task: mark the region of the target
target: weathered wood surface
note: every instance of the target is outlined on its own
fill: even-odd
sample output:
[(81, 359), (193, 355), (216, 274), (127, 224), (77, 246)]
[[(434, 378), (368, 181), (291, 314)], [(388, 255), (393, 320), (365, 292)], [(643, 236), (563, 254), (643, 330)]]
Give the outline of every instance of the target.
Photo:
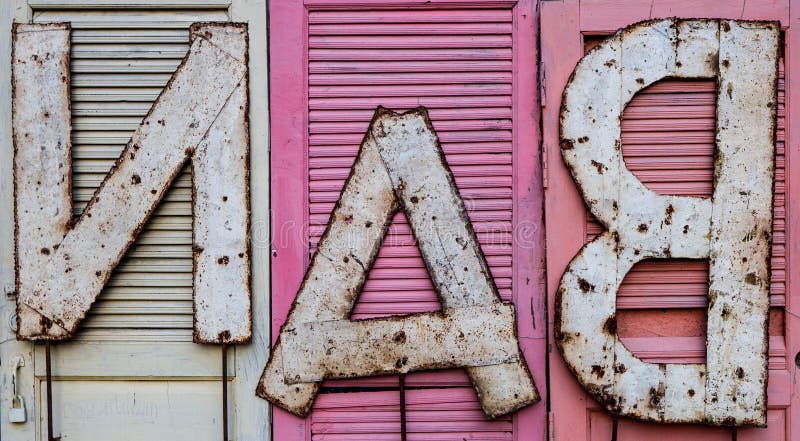
[[(204, 161), (195, 180), (195, 208), (200, 213), (196, 219), (196, 307), (195, 340), (200, 342), (239, 343), (250, 339), (249, 273), (247, 180), (246, 89), (246, 28), (236, 24), (206, 24), (194, 30), (196, 36), (186, 56), (78, 220), (72, 226), (69, 163), (69, 32), (65, 25), (17, 25), (14, 38), (14, 79), (15, 197), (17, 264), (18, 339), (51, 340), (70, 339), (121, 259), (187, 160)], [(231, 252), (226, 265), (222, 256), (220, 252)], [(197, 252), (204, 244), (211, 248), (207, 253)], [(214, 206), (225, 202), (224, 210)], [(228, 195), (228, 201), (216, 200)]]
[[(401, 115), (379, 108), (376, 112), (327, 229), (318, 246), (257, 390), (259, 395), (297, 415), (306, 415), (318, 390), (318, 382), (297, 382), (306, 378), (323, 379), (406, 372), (423, 368), (466, 367), (476, 389), (484, 412), (493, 418), (538, 401), (539, 397), (518, 347), (512, 305), (505, 314), (467, 314), (463, 312), (499, 308), (502, 304), (438, 141), (425, 110), (420, 108)], [(401, 206), (405, 211), (442, 304), (444, 316), (434, 313), (350, 323), (348, 317), (379, 250), (392, 216)], [(343, 342), (354, 335), (378, 336), (378, 340), (347, 345)], [(498, 337), (492, 348), (482, 344), (478, 335), (485, 333)], [(413, 323), (423, 328), (414, 332), (404, 330)], [(308, 332), (321, 327), (334, 333)], [(462, 352), (464, 345), (473, 345), (470, 353)], [(488, 328), (478, 324), (497, 320)], [(437, 344), (456, 347), (437, 348)], [(317, 364), (302, 367), (298, 363)], [(371, 359), (367, 366), (360, 362)]]
[[(640, 23), (623, 29), (590, 51), (579, 63), (564, 93), (561, 114), (561, 148), (563, 157), (591, 212), (606, 226), (607, 231), (585, 246), (565, 270), (557, 295), (555, 331), (557, 346), (580, 383), (610, 412), (647, 421), (763, 426), (766, 422), (766, 383), (769, 249), (772, 223), (773, 162), (777, 90), (778, 24), (773, 22), (663, 19)], [(717, 156), (713, 199), (659, 195), (646, 188), (626, 167), (621, 153), (621, 112), (636, 92), (665, 77), (709, 77), (718, 79)], [(691, 364), (684, 365), (643, 363), (620, 342), (616, 332), (616, 292), (633, 264), (647, 258), (681, 258), (710, 258), (707, 365)]]

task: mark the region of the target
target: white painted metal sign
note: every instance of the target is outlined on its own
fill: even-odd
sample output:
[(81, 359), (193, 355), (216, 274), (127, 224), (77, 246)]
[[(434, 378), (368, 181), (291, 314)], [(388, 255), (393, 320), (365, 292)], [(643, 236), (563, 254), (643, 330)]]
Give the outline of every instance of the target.
[[(647, 421), (765, 426), (766, 422), (767, 334), (770, 253), (780, 28), (778, 23), (728, 20), (691, 20), (669, 19), (639, 23), (623, 29), (590, 51), (579, 63), (564, 92), (561, 115), (561, 148), (563, 157), (592, 214), (605, 225), (606, 231), (579, 251), (563, 275), (558, 292), (555, 329), (557, 343), (567, 364), (586, 390), (610, 412)], [(626, 167), (621, 150), (620, 123), (623, 110), (635, 93), (666, 77), (715, 78), (718, 84), (716, 153), (712, 199), (659, 195), (645, 187)], [(710, 268), (706, 364), (645, 363), (630, 352), (616, 336), (616, 294), (621, 282), (634, 263), (649, 258), (708, 258)]]
[(15, 149), (15, 203), (17, 274), (18, 338), (26, 340), (61, 340), (71, 338), (120, 261), (187, 160), (193, 164), (194, 340), (205, 343), (242, 343), (251, 340), (250, 300), (249, 199), (249, 147), (247, 118), (247, 32), (245, 24), (205, 23), (192, 26), (192, 43), (188, 54), (148, 113), (78, 220), (72, 221), (69, 60), (70, 32), (69, 24), (17, 24), (13, 33), (13, 130)]
[[(466, 367), (484, 411), (490, 417), (496, 417), (538, 401), (539, 396), (517, 343), (514, 306), (502, 303), (453, 178), (425, 109), (420, 108), (401, 115), (379, 108), (376, 112), (325, 233), (319, 244), (258, 387), (258, 394), (293, 413), (303, 416), (308, 412), (323, 379), (357, 377), (432, 369)], [(405, 212), (443, 307), (441, 312), (351, 322), (348, 318), (379, 250), (393, 216), (401, 207)]]

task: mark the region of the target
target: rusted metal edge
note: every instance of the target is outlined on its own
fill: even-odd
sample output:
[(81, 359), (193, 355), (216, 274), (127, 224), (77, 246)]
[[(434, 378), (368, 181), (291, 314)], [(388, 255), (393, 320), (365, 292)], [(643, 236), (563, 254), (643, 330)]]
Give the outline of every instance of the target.
[[(448, 163), (439, 138), (426, 107), (421, 105), (415, 108), (399, 114), (401, 116), (412, 115), (419, 115), (425, 123), (428, 129), (435, 137), (436, 149), (440, 163), (446, 174), (450, 187), (455, 194), (459, 209), (459, 217), (463, 220), (471, 240), (474, 245), (474, 250), (482, 267), (481, 271), (497, 301), (501, 303), (501, 298), (485, 256), (462, 198), (453, 173)], [(529, 381), (533, 393), (530, 399), (519, 401), (516, 405), (507, 407), (501, 411), (486, 406), (484, 398), (484, 387), (468, 367), (467, 370), (471, 385), (475, 391), (484, 414), (490, 419), (495, 419), (520, 409), (539, 402), (541, 397), (537, 389), (521, 348), (518, 343), (518, 350), (521, 355), (518, 365), (524, 372), (525, 380)], [(433, 276), (433, 271), (427, 258), (423, 255), (423, 260), (428, 276), (435, 288), (440, 302), (444, 308), (446, 304), (440, 293), (440, 288), (436, 280)], [(371, 133), (375, 119), (379, 116), (397, 116), (397, 113), (379, 105), (366, 133)], [(395, 190), (396, 197), (404, 212), (408, 209), (396, 187)], [(518, 330), (516, 315), (513, 321), (513, 337), (519, 343)], [(412, 221), (408, 223), (414, 237), (417, 237), (416, 226)]]
[[(584, 383), (581, 379), (580, 373), (570, 363), (566, 363), (568, 368), (588, 392), (612, 415), (627, 417), (638, 420), (663, 423), (684, 423), (688, 421), (673, 421), (666, 419), (648, 418), (641, 415), (631, 415), (622, 413), (616, 399), (608, 395), (609, 391), (604, 388), (595, 388), (593, 384)], [(563, 357), (567, 360), (564, 347), (567, 341), (575, 337), (563, 331), (562, 314), (562, 304), (565, 293), (563, 285), (565, 276), (562, 276), (559, 288), (556, 293), (555, 304), (554, 338), (557, 346)], [(731, 419), (726, 419), (722, 421), (701, 421), (705, 424), (717, 426), (760, 427), (765, 427), (765, 418), (735, 422)], [(566, 106), (566, 98), (569, 88), (575, 78), (576, 71), (573, 71), (562, 94), (562, 101), (560, 109), (560, 126), (562, 133), (566, 113), (570, 111)], [(636, 30), (635, 28), (664, 21), (662, 18), (657, 20), (646, 20), (617, 31), (610, 39), (623, 36)], [(691, 21), (711, 23), (720, 23), (726, 21), (722, 19), (681, 19), (672, 17), (673, 27)], [(780, 29), (780, 23), (773, 21), (748, 21), (732, 20), (738, 23), (752, 24), (754, 26), (761, 26), (771, 30), (773, 25)], [(776, 125), (777, 105), (771, 108), (771, 138), (775, 145), (777, 134)], [(573, 149), (576, 141), (560, 134), (560, 147), (562, 152)], [(606, 330), (611, 334), (616, 335), (616, 322), (613, 316), (610, 323), (606, 323)], [(565, 160), (566, 165), (574, 179), (579, 183), (579, 177), (572, 164)], [(777, 74), (772, 89), (772, 102), (777, 103)], [(579, 184), (577, 189), (584, 201), (588, 201), (587, 195)], [(584, 244), (573, 260), (577, 258), (583, 254), (590, 243)], [(772, 155), (772, 172), (775, 167), (775, 152), (773, 148)], [(586, 55), (600, 49), (601, 44), (589, 50)], [(715, 143), (715, 165), (717, 164), (718, 149)], [(768, 239), (768, 247), (771, 251), (772, 234)], [(663, 78), (684, 78), (684, 76), (674, 75)], [(598, 217), (599, 221), (608, 229), (608, 224)], [(766, 373), (767, 358), (762, 357)], [(772, 192), (773, 203), (770, 207), (770, 215), (774, 204), (774, 192)], [(764, 383), (764, 396), (766, 396), (766, 377)], [(765, 327), (768, 322), (768, 312), (764, 322)], [(770, 261), (767, 257), (767, 267), (769, 272)], [(619, 116), (621, 120), (625, 103)], [(768, 276), (766, 281), (768, 290), (769, 280)], [(714, 179), (717, 179), (715, 166)], [(663, 363), (658, 363), (659, 366), (667, 366)], [(776, 57), (776, 65), (780, 58)], [(768, 335), (763, 337), (768, 341)], [(615, 147), (620, 150), (621, 145)], [(719, 80), (716, 87), (719, 88)]]
[[(17, 335), (17, 340), (40, 341), (57, 341), (70, 339), (77, 330), (80, 322), (86, 315), (85, 311), (81, 318), (75, 321), (74, 325), (68, 327), (39, 313), (42, 317), (42, 334), (34, 336), (20, 336), (20, 324), (21, 308), (26, 305), (20, 302), (18, 296), (17, 307), (17, 322), (18, 326)], [(139, 146), (134, 146), (133, 140), (131, 139), (103, 179), (78, 219), (70, 223), (68, 231), (83, 220), (94, 205), (106, 184), (124, 159), (132, 154)], [(144, 226), (163, 199), (165, 192), (160, 192), (154, 204), (147, 210), (143, 219), (132, 233), (125, 249), (129, 249)], [(155, 107), (165, 93), (171, 89), (175, 78), (173, 74), (144, 117), (143, 122), (151, 117)], [(114, 269), (125, 255), (123, 251), (110, 265), (108, 271), (104, 271), (101, 284), (105, 286)], [(18, 255), (18, 214), (15, 209), (15, 254)], [(47, 334), (47, 330), (55, 324), (66, 332), (59, 335)], [(181, 165), (171, 175), (166, 186), (168, 188), (183, 168)], [(194, 153), (194, 146), (186, 147), (184, 165)], [(185, 66), (191, 54), (190, 50), (176, 68), (176, 72)], [(59, 23), (53, 25), (58, 29), (71, 30), (69, 23)], [(17, 280), (17, 292), (20, 293), (19, 278), (19, 263), (17, 258), (16, 266)], [(236, 22), (235, 27), (246, 29), (246, 24)], [(18, 32), (18, 27), (23, 25), (15, 23), (13, 30), (15, 36)], [(65, 73), (66, 81), (69, 82), (69, 69), (66, 65)], [(15, 138), (15, 162), (17, 154), (18, 146)], [(249, 337), (240, 341), (244, 343), (249, 342)], [(231, 25), (231, 23), (224, 22), (220, 25)], [(12, 99), (12, 114), (15, 107)], [(15, 188), (15, 203), (17, 199), (16, 186)], [(248, 236), (247, 242), (249, 247), (250, 241)], [(232, 339), (231, 343), (238, 343)], [(49, 23), (41, 26), (50, 26)], [(249, 197), (248, 199), (248, 212), (249, 210)], [(70, 180), (68, 185), (72, 185)], [(249, 157), (247, 162), (249, 166)]]
[[(338, 379), (370, 376), (391, 375), (416, 371), (493, 365), (516, 362), (521, 355), (510, 338), (515, 317), (513, 304), (496, 303), (485, 306), (456, 308), (446, 312), (425, 312), (408, 315), (352, 321), (344, 320), (299, 323), (286, 331), (283, 350), (290, 354), (303, 354), (302, 360), (298, 357), (284, 359), (285, 382), (289, 384), (319, 382), (328, 379)], [(342, 353), (341, 360), (332, 361), (326, 352), (332, 349)], [(383, 342), (379, 352), (384, 352), (382, 358), (374, 355), (379, 350), (375, 348), (377, 342)], [(475, 322), (467, 326), (457, 326), (474, 317)], [(354, 370), (348, 366), (358, 366)]]
[[(256, 395), (285, 410), (299, 417), (305, 417), (313, 405), (319, 389), (319, 383), (311, 383), (309, 387), (314, 398), (304, 406), (294, 407), (288, 406), (282, 402), (281, 397), (270, 392), (264, 382), (269, 366), (275, 362), (276, 348), (281, 347), (281, 336), (289, 324), (285, 320), (279, 330), (277, 339), (273, 345), (261, 379), (256, 388)], [(394, 202), (386, 221), (381, 227), (380, 244), (366, 264), (365, 275), (358, 285), (354, 304), (358, 303), (360, 295), (363, 291), (363, 286), (369, 276), (381, 247), (387, 235), (388, 230), (392, 223), (392, 219), (401, 208), (396, 196)], [(373, 116), (360, 144), (354, 163), (359, 163), (365, 154), (364, 147), (367, 141), (371, 137), (372, 129), (382, 112), (387, 110), (380, 105)], [(345, 180), (331, 213), (337, 213), (342, 205), (342, 196), (354, 178), (355, 167), (351, 167), (349, 174)], [(308, 283), (314, 263), (320, 256), (316, 251), (305, 271), (298, 292), (302, 291)], [(332, 222), (329, 221), (318, 243), (325, 241), (331, 233)], [(287, 319), (292, 316), (300, 305), (296, 297), (287, 314)]]
[[(20, 336), (22, 311), (23, 307), (34, 310), (18, 301), (21, 286), (20, 275), (19, 240), (19, 190), (17, 184), (17, 166), (19, 146), (21, 142), (17, 136), (16, 131), (12, 129), (12, 140), (13, 148), (12, 169), (14, 208), (14, 246), (15, 286), (16, 336), (17, 340), (29, 340)], [(67, 22), (40, 24), (33, 24), (14, 22), (12, 26), (12, 49), (11, 53), (12, 73), (12, 92), (11, 97), (12, 121), (17, 111), (15, 98), (17, 90), (17, 73), (15, 68), (16, 50), (16, 43), (18, 34), (32, 31), (21, 31), (20, 28), (40, 28), (35, 32), (42, 32), (64, 30), (68, 32), (70, 41), (72, 33), (71, 23)], [(71, 73), (69, 67), (71, 63), (71, 51), (67, 50), (64, 55), (62, 70), (62, 81), (66, 86), (67, 94), (64, 98), (71, 113)], [(67, 122), (70, 129), (66, 139), (67, 143), (66, 148), (67, 160), (64, 165), (66, 169), (65, 174), (72, 176), (72, 155), (71, 120)], [(67, 203), (71, 214), (72, 210), (72, 179), (67, 179), (66, 184), (66, 190), (70, 196)], [(50, 328), (55, 324), (48, 318), (40, 314), (40, 326), (44, 329)], [(73, 223), (68, 223), (68, 230)], [(69, 331), (59, 326), (64, 331), (68, 333)], [(64, 335), (63, 339), (70, 338)]]
[[(460, 209), (459, 214), (476, 246), (475, 252), (482, 264), (481, 271), (492, 291), (495, 302), (500, 302), (499, 293), (486, 263), (485, 258), (459, 193), (454, 178), (441, 149), (440, 143), (426, 110), (423, 106), (398, 114), (380, 106), (376, 110), (360, 146), (355, 163), (359, 163), (363, 156), (366, 143), (373, 135), (377, 122), (384, 118), (395, 116), (418, 115), (424, 120), (427, 127), (435, 136), (437, 152), (441, 165), (446, 172), (447, 179), (456, 194)], [(299, 406), (289, 406), (281, 401), (281, 397), (272, 393), (264, 383), (271, 365), (275, 362), (276, 353), (281, 343), (281, 334), (286, 331), (288, 323), (284, 321), (261, 380), (256, 388), (256, 394), (291, 413), (302, 417), (306, 415), (313, 404), (313, 398)], [(539, 401), (540, 397), (535, 387), (527, 365), (524, 360), (522, 355), (518, 363), (532, 388), (532, 397), (499, 411), (494, 411), (481, 404), (485, 414), (490, 418), (495, 418)], [(381, 244), (385, 237), (394, 215), (400, 208), (407, 210), (399, 189), (395, 185), (393, 207), (382, 226), (380, 238)], [(365, 272), (358, 285), (356, 297), (352, 305), (356, 304), (360, 293), (381, 247), (378, 245), (364, 266)], [(350, 171), (332, 212), (336, 214), (341, 206), (343, 194), (354, 178), (355, 166)], [(432, 276), (433, 270), (429, 261), (423, 257), (423, 261), (445, 310), (447, 306), (441, 295), (441, 288)], [(315, 253), (309, 266), (306, 270), (299, 292), (307, 285), (311, 270), (319, 254)], [(479, 398), (482, 399), (485, 394), (478, 379), (470, 374), (470, 379)], [(320, 383), (303, 383), (302, 385), (312, 388), (308, 391), (315, 397)], [(319, 243), (327, 239), (331, 231), (333, 221), (327, 225)], [(512, 320), (514, 337), (517, 341), (517, 350), (522, 354), (518, 341), (517, 326), (516, 320)], [(292, 317), (299, 303), (296, 297), (287, 316)], [(416, 238), (417, 233), (414, 222), (408, 222)], [(402, 319), (408, 316), (400, 315), (387, 318)]]
[[(247, 184), (243, 189), (246, 213), (246, 223), (245, 236), (247, 266), (247, 277), (246, 291), (248, 299), (252, 300), (252, 268), (251, 264), (252, 250), (250, 220), (251, 211), (250, 188), (250, 133), (249, 128), (250, 122), (249, 105), (249, 27), (247, 22), (195, 22), (190, 25), (190, 44), (197, 38), (204, 38), (210, 43), (224, 52), (228, 51), (213, 43), (209, 28), (216, 28), (235, 29), (242, 32), (244, 39), (244, 49), (240, 61), (248, 68), (240, 84), (244, 83), (244, 105), (242, 110), (244, 130), (244, 142), (247, 147), (244, 154), (245, 180)], [(231, 332), (220, 331), (214, 341), (209, 341), (201, 337), (198, 327), (195, 283), (193, 283), (193, 300), (192, 304), (193, 314), (193, 339), (194, 343), (227, 344), (249, 344), (252, 339), (252, 325), (249, 333), (239, 338), (231, 338)], [(196, 274), (199, 251), (196, 247), (195, 210), (195, 202), (197, 198), (193, 163), (190, 161), (192, 186), (192, 236), (193, 274)], [(248, 323), (252, 323), (252, 307), (249, 307), (247, 317)], [(235, 54), (228, 54), (233, 58), (238, 58)]]

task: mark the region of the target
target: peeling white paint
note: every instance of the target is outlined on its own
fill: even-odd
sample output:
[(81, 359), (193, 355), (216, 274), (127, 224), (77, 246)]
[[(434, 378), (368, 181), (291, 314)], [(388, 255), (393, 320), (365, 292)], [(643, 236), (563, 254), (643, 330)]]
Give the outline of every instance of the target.
[[(774, 141), (777, 101), (777, 63), (780, 26), (773, 22), (665, 19), (641, 23), (623, 29), (588, 53), (578, 65), (564, 93), (561, 116), (561, 144), (563, 156), (591, 212), (606, 226), (607, 231), (585, 246), (569, 265), (562, 278), (556, 302), (556, 339), (564, 359), (583, 386), (610, 412), (647, 421), (765, 426), (766, 420), (767, 335), (769, 263), (772, 210)], [(646, 188), (626, 167), (622, 157), (620, 120), (624, 107), (637, 92), (664, 77), (710, 77), (719, 80), (717, 123), (717, 156), (713, 199), (659, 195)], [(616, 293), (627, 272), (637, 262), (647, 258), (710, 258), (707, 365), (646, 364), (629, 352), (616, 335)]]
[[(297, 415), (305, 415), (313, 402), (321, 379), (408, 372), (421, 369), (466, 367), (475, 387), (484, 412), (490, 417), (497, 417), (537, 401), (539, 397), (517, 343), (513, 306), (502, 304), (480, 247), (426, 111), (422, 107), (402, 115), (378, 108), (327, 229), (319, 244), (257, 390), (259, 395)], [(405, 212), (443, 306), (443, 312), (350, 322), (348, 318), (380, 246), (393, 215), (400, 206)]]

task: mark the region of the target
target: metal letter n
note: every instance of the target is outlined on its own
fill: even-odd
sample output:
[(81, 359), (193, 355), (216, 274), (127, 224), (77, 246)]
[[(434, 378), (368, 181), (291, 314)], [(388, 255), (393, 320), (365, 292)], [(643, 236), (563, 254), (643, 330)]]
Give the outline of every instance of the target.
[[(770, 255), (780, 27), (778, 22), (751, 22), (732, 20), (683, 20), (675, 18), (638, 23), (622, 30), (590, 51), (578, 64), (564, 92), (561, 113), (561, 148), (563, 157), (591, 212), (606, 226), (605, 232), (583, 247), (564, 272), (556, 299), (555, 338), (565, 361), (584, 388), (610, 412), (644, 421), (739, 426), (766, 426), (767, 333)], [(636, 92), (666, 77), (717, 79), (716, 145), (713, 198), (658, 195), (644, 186), (625, 166), (621, 149), (621, 114)], [(650, 258), (709, 258), (707, 364), (646, 363), (633, 355), (620, 341), (616, 333), (616, 296), (623, 278), (636, 262)]]
[[(421, 370), (466, 367), (484, 412), (488, 417), (497, 417), (538, 401), (539, 396), (518, 345), (514, 306), (502, 303), (461, 198), (426, 110), (422, 107), (400, 115), (378, 107), (324, 234), (311, 261), (257, 390), (258, 395), (299, 416), (307, 415), (322, 380), (402, 373)], [(378, 253), (394, 213), (403, 208), (443, 307), (442, 312), (354, 321), (348, 319)]]
[(168, 187), (188, 160), (193, 166), (194, 330), (194, 341), (200, 343), (244, 343), (251, 339), (248, 161), (249, 149), (247, 118), (247, 30), (244, 24), (218, 23), (196, 23), (191, 28), (192, 43), (187, 54), (77, 221), (73, 221), (71, 188), (70, 31), (69, 24), (16, 24), (13, 33), (13, 118), (16, 243), (17, 337), (22, 340), (64, 340), (72, 337), (113, 271), (165, 194)]

